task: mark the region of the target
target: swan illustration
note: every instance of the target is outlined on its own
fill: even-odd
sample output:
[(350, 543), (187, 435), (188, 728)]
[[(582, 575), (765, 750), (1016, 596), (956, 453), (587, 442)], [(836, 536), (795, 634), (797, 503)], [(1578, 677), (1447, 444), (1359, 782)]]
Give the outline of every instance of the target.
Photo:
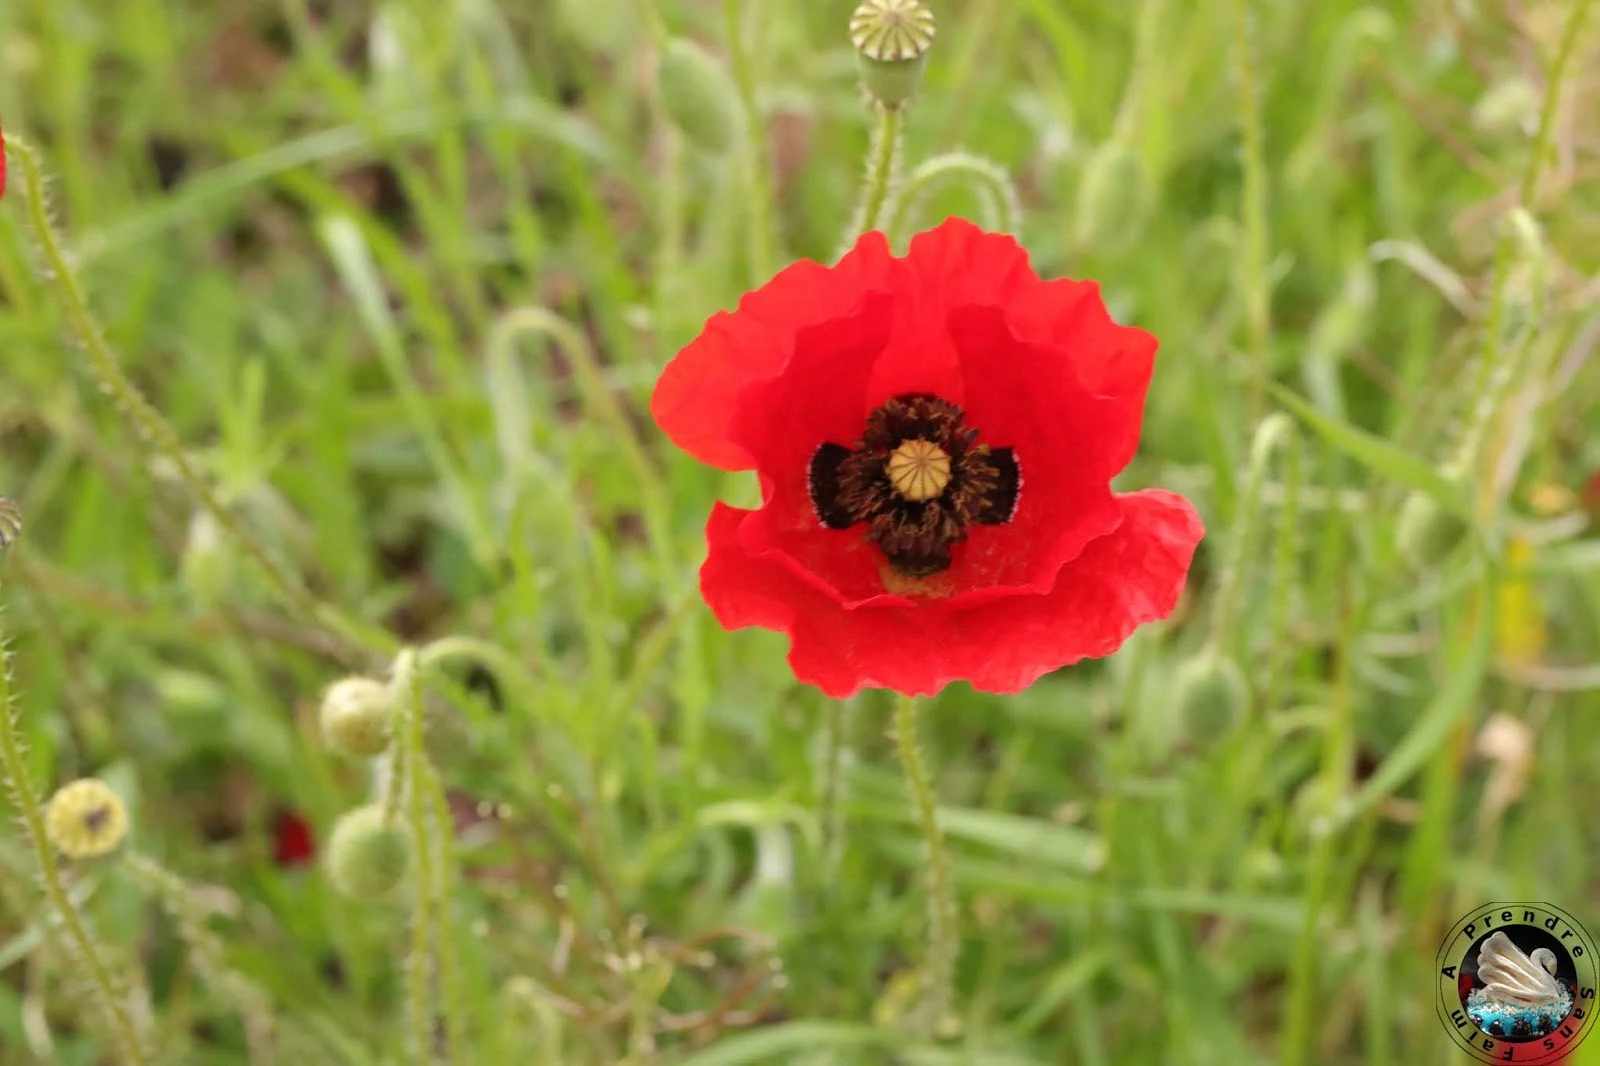
[(1554, 976), (1557, 968), (1556, 955), (1548, 948), (1536, 948), (1531, 954), (1524, 954), (1504, 932), (1497, 931), (1480, 946), (1478, 971), (1486, 998), (1503, 1003), (1529, 1007), (1542, 1007), (1555, 1004), (1562, 999), (1563, 989)]
[(1477, 976), (1482, 985), (1465, 996), (1467, 1012), (1474, 1024), (1487, 1035), (1518, 1040), (1533, 1039), (1553, 1032), (1570, 1013), (1573, 1006), (1572, 991), (1556, 978), (1558, 956), (1548, 947), (1539, 947), (1526, 954), (1502, 931), (1496, 931), (1481, 943), (1478, 954)]

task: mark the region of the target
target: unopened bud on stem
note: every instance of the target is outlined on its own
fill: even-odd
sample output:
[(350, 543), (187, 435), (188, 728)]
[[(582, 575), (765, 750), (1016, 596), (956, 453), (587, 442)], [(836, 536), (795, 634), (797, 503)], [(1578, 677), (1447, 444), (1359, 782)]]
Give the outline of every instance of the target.
[(336, 682), (324, 694), (319, 713), (319, 720), (324, 739), (330, 749), (344, 755), (369, 758), (381, 754), (388, 746), (395, 702), (389, 686), (372, 678), (353, 675)]
[(328, 852), (328, 875), (335, 889), (348, 898), (359, 900), (377, 900), (387, 895), (401, 883), (409, 870), (411, 859), (411, 840), (402, 826), (387, 822), (381, 805), (374, 804), (355, 809), (341, 817), (330, 834)]
[(47, 837), (58, 852), (70, 859), (86, 859), (104, 855), (118, 847), (126, 835), (128, 824), (126, 809), (122, 799), (98, 778), (84, 778), (60, 788), (48, 802), (45, 809), (45, 825)]

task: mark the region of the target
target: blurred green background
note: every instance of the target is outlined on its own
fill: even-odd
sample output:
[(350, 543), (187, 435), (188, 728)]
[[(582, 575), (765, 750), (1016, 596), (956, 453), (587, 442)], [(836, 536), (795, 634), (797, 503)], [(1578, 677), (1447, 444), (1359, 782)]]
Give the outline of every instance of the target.
[[(450, 1030), (429, 1053), (458, 1064), (1428, 1064), (1466, 1061), (1435, 1018), (1433, 952), (1459, 914), (1487, 899), (1551, 900), (1600, 932), (1596, 809), (1600, 802), (1599, 414), (1600, 258), (1600, 20), (1589, 1), (933, 0), (941, 30), (907, 123), (906, 167), (959, 148), (992, 161), (1015, 181), (1022, 238), (1041, 274), (1099, 278), (1113, 313), (1163, 339), (1139, 457), (1118, 485), (1182, 490), (1208, 521), (1184, 606), (1109, 659), (1060, 672), (1012, 699), (951, 687), (925, 711), (962, 909), (957, 1009), (937, 1041), (904, 1035), (924, 943), (921, 853), (878, 693), (832, 708), (790, 676), (779, 636), (719, 630), (694, 590), (710, 502), (752, 500), (754, 480), (703, 469), (667, 445), (644, 412), (654, 376), (710, 315), (795, 257), (831, 257), (854, 210), (871, 121), (856, 83), (846, 0), (114, 0), (8, 0), (0, 9), (0, 124), (41, 153), (53, 221), (115, 359), (176, 431), (185, 458), (277, 563), (366, 634), (339, 640), (294, 610), (98, 384), (81, 320), (42, 254), (17, 152), (0, 212), (0, 493), (21, 503), (27, 530), (0, 570), (19, 724), (36, 790), (99, 774), (130, 801), (132, 859), (71, 866), (64, 875), (163, 1064), (418, 1062), (407, 979), (436, 960)], [(430, 854), (445, 895), (437, 943), (415, 943), (413, 907), (347, 901), (329, 889), (310, 841), (373, 791), (372, 768), (328, 753), (316, 733), (318, 694), (342, 673), (383, 670), (396, 645), (448, 639), (457, 684), (431, 694), (428, 745), (446, 790), (456, 846)], [(24, 835), (0, 837), (0, 1062), (116, 1062), (76, 959), (41, 901)], [(653, 78), (657, 28), (704, 43), (755, 120), (719, 152), (685, 139), (663, 115)], [(1210, 635), (1245, 666), (1252, 699), (1231, 721), (1184, 717), (1172, 677)], [(1408, 561), (1396, 548), (1397, 516), (1421, 506), (1472, 511), (1470, 535)], [(955, 181), (917, 200), (914, 224), (958, 213), (996, 226), (994, 193)], [(1275, 458), (1248, 492), (1251, 440), (1261, 414), (1291, 412), (1300, 463)], [(1219, 633), (1210, 614), (1223, 579), (1237, 582), (1239, 609)], [(1569, 1061), (1600, 1063), (1600, 1039)]]

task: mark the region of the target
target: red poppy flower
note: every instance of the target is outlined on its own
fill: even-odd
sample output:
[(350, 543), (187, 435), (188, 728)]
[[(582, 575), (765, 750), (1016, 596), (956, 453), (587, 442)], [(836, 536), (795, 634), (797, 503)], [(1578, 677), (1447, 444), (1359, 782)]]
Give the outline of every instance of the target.
[(767, 627), (791, 636), (790, 662), (798, 678), (838, 698), (870, 686), (928, 695), (957, 679), (991, 692), (1017, 692), (1054, 668), (1113, 652), (1139, 625), (1168, 615), (1177, 603), (1203, 525), (1187, 500), (1160, 490), (1113, 495), (1108, 484), (1135, 453), (1157, 342), (1150, 334), (1112, 321), (1093, 282), (1039, 279), (1016, 241), (952, 219), (914, 239), (905, 258), (894, 258), (882, 233), (867, 233), (835, 267), (797, 262), (708, 325), (665, 369), (652, 398), (653, 417), (679, 447), (716, 468), (758, 471), (764, 503), (754, 511), (717, 504), (708, 521), (709, 555), (701, 571), (702, 593), (723, 627)]
[(296, 812), (287, 809), (278, 811), (274, 817), (272, 827), (273, 859), (275, 864), (281, 868), (292, 868), (310, 863), (316, 857), (316, 844), (313, 831), (309, 823)]

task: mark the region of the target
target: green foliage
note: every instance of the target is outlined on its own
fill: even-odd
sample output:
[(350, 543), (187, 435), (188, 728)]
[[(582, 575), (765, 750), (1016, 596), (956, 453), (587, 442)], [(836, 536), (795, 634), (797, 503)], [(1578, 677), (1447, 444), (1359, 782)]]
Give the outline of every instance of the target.
[[(0, 551), (0, 594), (18, 719), (4, 768), (26, 804), (81, 776), (104, 777), (130, 805), (129, 860), (37, 869), (33, 833), (0, 837), (0, 1046), (6, 1061), (107, 1062), (151, 1036), (159, 1063), (420, 1063), (430, 1042), (458, 1065), (687, 1066), (882, 1064), (1424, 1063), (1444, 1060), (1430, 971), (1436, 942), (1460, 911), (1488, 899), (1550, 899), (1600, 931), (1591, 813), (1600, 805), (1600, 550), (1576, 493), (1600, 464), (1600, 376), (1591, 372), (1600, 235), (1592, 125), (1600, 12), (1568, 45), (1565, 26), (1588, 0), (1503, 5), (942, 0), (922, 83), (900, 117), (910, 201), (885, 206), (896, 237), (953, 212), (1015, 228), (1043, 275), (1097, 278), (1115, 315), (1162, 338), (1140, 452), (1118, 487), (1171, 486), (1196, 499), (1210, 531), (1177, 617), (1012, 699), (952, 687), (920, 712), (962, 935), (952, 1015), (937, 1039), (908, 1039), (925, 930), (925, 856), (878, 694), (835, 708), (793, 682), (773, 634), (720, 631), (695, 594), (710, 503), (750, 501), (759, 489), (681, 457), (650, 428), (645, 405), (658, 370), (710, 315), (795, 256), (829, 256), (859, 199), (870, 124), (846, 27), (854, 4), (667, 0), (504, 3), (15, 0), (0, 6), (0, 121), (49, 177), (49, 212), (31, 210), (24, 157), (13, 144), (0, 232), (0, 495), (21, 505), (22, 535)], [(305, 818), (325, 853), (334, 825), (402, 786), (410, 887), (379, 907), (343, 898), (316, 862), (283, 854), (286, 812)], [(318, 697), (341, 675), (387, 676), (401, 646), (416, 647), (421, 692), (393, 763), (341, 758), (322, 742)], [(704, 42), (717, 58), (716, 125), (740, 151), (691, 151), (653, 77), (665, 34)], [(1213, 642), (1251, 681), (1241, 727), (1190, 734), (1172, 700), (1182, 666)], [(1293, 417), (1303, 447), (1247, 493), (1252, 433), (1271, 410)], [(1494, 712), (1526, 730), (1530, 762), (1518, 778), (1472, 743)], [(1461, 551), (1402, 551), (1405, 524), (1421, 511), (1464, 531)], [(1256, 538), (1231, 563), (1240, 507), (1254, 504)], [(108, 368), (144, 392), (148, 413), (117, 392)], [(1228, 586), (1227, 633), (1205, 624)]]

